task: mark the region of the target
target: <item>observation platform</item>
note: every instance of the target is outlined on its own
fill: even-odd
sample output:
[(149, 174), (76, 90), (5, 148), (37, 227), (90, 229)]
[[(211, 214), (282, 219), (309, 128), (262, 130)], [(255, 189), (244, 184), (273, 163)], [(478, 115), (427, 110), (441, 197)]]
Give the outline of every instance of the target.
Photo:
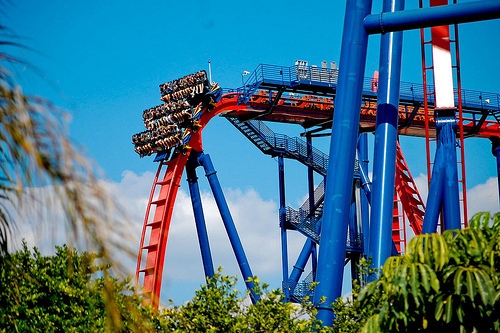
[[(223, 115), (227, 117), (235, 117), (242, 121), (253, 119), (268, 121), (300, 124), (304, 128), (312, 132), (316, 132), (331, 128), (334, 111), (334, 100), (337, 90), (338, 68), (319, 68), (315, 66), (294, 65), (289, 67), (274, 65), (260, 64), (252, 73), (248, 75), (243, 87), (224, 91), (223, 98), (234, 98), (234, 93), (239, 95), (238, 105), (231, 110), (226, 109)], [(465, 137), (480, 137), (487, 138), (500, 135), (500, 94), (461, 89), (462, 115), (462, 123)], [(422, 84), (402, 82), (400, 88), (399, 121), (399, 135), (425, 137), (424, 87)], [(360, 132), (370, 132), (375, 130), (378, 79), (369, 77), (364, 79), (360, 123)], [(434, 134), (434, 99), (433, 86), (427, 86), (430, 134)], [(456, 94), (455, 103), (459, 107), (458, 94)]]

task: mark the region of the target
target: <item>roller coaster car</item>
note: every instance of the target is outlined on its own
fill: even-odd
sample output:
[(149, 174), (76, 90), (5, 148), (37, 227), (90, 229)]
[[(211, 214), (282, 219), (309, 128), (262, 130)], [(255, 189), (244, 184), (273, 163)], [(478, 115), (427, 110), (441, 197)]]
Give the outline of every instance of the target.
[(222, 89), (215, 82), (214, 85), (208, 85), (204, 86), (203, 92), (195, 94), (192, 97), (188, 98), (188, 102), (192, 105), (199, 105), (200, 103), (208, 108), (209, 111), (215, 107), (217, 102), (221, 99), (222, 95)]

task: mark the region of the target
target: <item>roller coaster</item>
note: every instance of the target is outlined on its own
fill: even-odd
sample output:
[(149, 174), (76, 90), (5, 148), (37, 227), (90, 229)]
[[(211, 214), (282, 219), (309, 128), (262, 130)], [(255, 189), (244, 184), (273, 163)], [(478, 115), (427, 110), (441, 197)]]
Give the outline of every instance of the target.
[[(278, 159), (280, 195), (279, 222), (282, 237), (283, 289), (287, 300), (299, 302), (306, 295), (317, 301), (318, 292), (336, 296), (329, 285), (342, 284), (342, 277), (331, 277), (331, 271), (325, 268), (325, 261), (340, 259), (335, 265), (342, 267), (351, 260), (353, 268), (361, 256), (372, 255), (380, 260), (404, 252), (407, 238), (407, 225), (416, 234), (437, 231), (439, 219), (442, 229), (454, 228), (467, 222), (463, 139), (471, 137), (491, 139), (494, 153), (500, 154), (500, 94), (460, 89), (453, 91), (453, 107), (440, 104), (438, 79), (431, 85), (395, 81), (390, 82), (385, 71), (368, 78), (359, 77), (352, 83), (352, 68), (361, 66), (342, 59), (340, 71), (335, 65), (310, 66), (306, 61), (298, 61), (291, 66), (261, 64), (247, 76), (243, 86), (235, 89), (224, 89), (209, 79), (205, 70), (160, 85), (162, 104), (143, 111), (143, 119), (146, 130), (132, 136), (135, 151), (141, 156), (155, 155), (154, 160), (158, 165), (145, 215), (135, 276), (154, 306), (159, 307), (163, 267), (173, 210), (182, 175), (186, 171), (205, 275), (212, 277), (214, 270), (196, 173), (198, 167), (203, 167), (243, 277), (253, 301), (257, 301), (260, 296), (253, 293), (252, 272), (210, 157), (203, 149), (202, 131), (215, 116), (223, 116), (262, 152)], [(393, 164), (393, 182), (385, 182), (377, 189), (368, 176), (367, 134), (379, 132), (386, 124), (392, 124), (397, 135), (426, 138), (428, 150), (433, 139), (437, 137), (435, 161), (428, 156), (430, 191), (427, 203), (423, 202), (397, 140), (393, 142), (392, 152), (375, 153), (374, 174), (378, 176), (377, 163)], [(307, 166), (309, 194), (305, 203), (298, 209), (285, 206), (283, 159), (293, 159)], [(304, 246), (289, 273), (286, 234), (293, 231), (304, 235)], [(302, 137), (293, 137), (273, 132), (265, 122), (299, 124), (304, 130)], [(330, 157), (313, 146), (312, 137), (331, 135)], [(361, 99), (350, 97), (357, 109), (356, 115), (347, 115), (347, 86), (355, 84)], [(390, 210), (390, 223), (376, 222), (375, 206)], [(380, 94), (397, 88), (396, 103), (381, 100)], [(335, 190), (343, 190), (342, 209), (336, 209)], [(443, 180), (450, 173), (453, 169), (453, 187), (444, 189)], [(311, 290), (306, 286), (317, 280), (324, 289)], [(331, 309), (316, 304), (327, 320)], [(327, 256), (333, 243), (341, 243), (333, 256)], [(309, 275), (303, 276), (304, 268), (310, 260), (312, 269)], [(334, 223), (336, 211), (342, 211), (345, 218)], [(379, 236), (373, 236), (380, 223), (386, 226)], [(314, 174), (325, 179), (314, 188)], [(353, 144), (342, 141), (346, 131)], [(381, 236), (384, 232), (390, 236), (389, 242)], [(341, 146), (350, 151), (345, 157)], [(495, 12), (500, 12), (499, 6), (494, 4)], [(369, 13), (364, 12), (361, 16), (369, 18)], [(348, 171), (338, 173), (340, 167)], [(389, 219), (382, 214), (380, 220)]]

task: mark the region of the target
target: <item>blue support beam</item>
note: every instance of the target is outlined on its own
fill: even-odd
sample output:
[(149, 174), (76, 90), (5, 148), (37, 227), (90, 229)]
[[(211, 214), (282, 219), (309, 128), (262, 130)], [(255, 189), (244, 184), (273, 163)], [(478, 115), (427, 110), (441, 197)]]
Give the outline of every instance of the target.
[(441, 206), (443, 195), (443, 189), (442, 184), (445, 176), (443, 168), (437, 168), (436, 165), (443, 165), (443, 155), (436, 150), (434, 162), (434, 166), (432, 172), (431, 178), (431, 182), (429, 185), (429, 191), (428, 196), (422, 229), (422, 233), (435, 233), (437, 230), (438, 222), (441, 211)]
[[(314, 216), (315, 205), (316, 205), (315, 199), (314, 176), (314, 170), (312, 166), (308, 164), (308, 183), (309, 205), (309, 215)], [(316, 278), (317, 268), (317, 248), (315, 243), (313, 243), (311, 251), (311, 257), (313, 280), (317, 279)], [(307, 153), (308, 159), (313, 160), (313, 151), (312, 138), (311, 133), (307, 132), (306, 138), (307, 146)]]
[(442, 185), (443, 187), (443, 226), (444, 230), (461, 229), (461, 216), (458, 178), (456, 144), (456, 121), (454, 116), (452, 120), (446, 122), (441, 130), (439, 135), (443, 142), (443, 149), (445, 157), (444, 162), (445, 177)]
[[(360, 234), (360, 229), (359, 225), (360, 221), (358, 217), (358, 208), (359, 203), (356, 199), (357, 194), (353, 192), (353, 201), (351, 205), (351, 214), (349, 224), (349, 234), (348, 232), (350, 246), (353, 247), (359, 242)], [(359, 261), (361, 254), (353, 251), (349, 254), (351, 273), (351, 281), (359, 279), (358, 270)], [(355, 191), (359, 192), (359, 187), (355, 186), (354, 192)], [(357, 180), (354, 181), (357, 182)]]
[[(393, 209), (396, 163), (396, 144), (398, 132), (398, 115), (400, 80), (401, 76), (403, 32), (391, 32), (381, 35), (381, 41), (379, 67), (379, 79), (374, 151), (373, 182), (371, 201), (370, 235), (368, 256), (372, 258), (372, 265), (377, 268), (382, 267), (386, 260), (392, 253), (392, 229)], [(383, 12), (392, 12), (404, 10), (404, 0), (384, 0), (383, 7)]]
[(500, 137), (490, 137), (490, 141), (492, 142), (492, 155), (496, 157), (497, 169), (498, 186), (499, 196), (499, 201), (500, 199)]
[(327, 172), (326, 183), (325, 202), (318, 259), (317, 279), (319, 283), (314, 292), (314, 304), (318, 310), (317, 318), (326, 326), (330, 326), (333, 322), (333, 311), (330, 304), (341, 296), (344, 266), (346, 251), (347, 226), (349, 218), (349, 208), (351, 200), (355, 155), (357, 142), (362, 92), (367, 50), (368, 36), (363, 26), (363, 19), (371, 12), (372, 0), (359, 0), (357, 1), (347, 1), (344, 22), (337, 92), (335, 100), (335, 114), (333, 122), (329, 156), (336, 158), (330, 160)]
[(313, 242), (312, 244), (311, 253), (311, 261), (312, 271), (313, 281), (316, 281), (317, 267), (317, 247), (316, 243)]
[(364, 21), (364, 26), (368, 34), (375, 34), (423, 28), (434, 26), (447, 25), (487, 20), (496, 19), (500, 18), (500, 1), (496, 0), (490, 0), (488, 1), (476, 1), (453, 4), (448, 5), (393, 12), (384, 12), (377, 14), (372, 14), (367, 16)]
[(189, 187), (190, 195), (194, 214), (200, 248), (205, 275), (207, 277), (211, 277), (215, 274), (211, 253), (206, 225), (203, 210), (201, 198), (198, 183), (197, 181), (196, 168), (198, 164), (189, 163), (186, 168), (187, 179)]
[(246, 286), (249, 291), (253, 304), (261, 298), (256, 294), (254, 290), (255, 284), (248, 279), (253, 278), (253, 275), (233, 220), (231, 215), (221, 187), (211, 160), (209, 155), (202, 152), (198, 154), (198, 163), (203, 166), (217, 205), (227, 233), (238, 263), (241, 272), (245, 281)]
[(283, 282), (282, 283), (286, 301), (290, 301), (290, 288), (288, 276), (288, 255), (286, 219), (286, 212), (285, 189), (284, 162), (284, 158), (283, 155), (278, 155), (278, 165), (279, 187), (279, 199), (280, 203), (279, 212), (279, 220), (281, 233), (282, 269)]
[(436, 129), (438, 138), (435, 158), (424, 220), (422, 233), (431, 233), (436, 232), (439, 214), (442, 209), (443, 215), (443, 230), (459, 229), (461, 226), (457, 165), (456, 148), (456, 125), (455, 110), (436, 110)]
[[(357, 204), (355, 200), (355, 195), (353, 192), (353, 200), (351, 204), (350, 210), (349, 227), (348, 235), (349, 243), (352, 247), (356, 243), (359, 238), (358, 226), (357, 211)], [(356, 191), (356, 189), (353, 190)]]
[(360, 184), (363, 189), (364, 195), (361, 195), (360, 201), (361, 209), (361, 230), (363, 237), (363, 253), (368, 253), (369, 237), (369, 208), (371, 193), (371, 184), (369, 180), (367, 175), (368, 165), (368, 138), (367, 133), (363, 133), (359, 135), (358, 144), (358, 156), (360, 171)]
[(290, 275), (289, 282), (290, 286), (294, 288), (297, 284), (302, 274), (315, 245), (313, 241), (309, 238), (307, 238), (299, 255), (294, 266)]
[[(307, 169), (308, 177), (308, 185), (309, 207), (309, 214), (312, 215), (314, 211), (315, 202), (314, 195), (314, 170), (312, 166), (308, 165)], [(312, 142), (312, 138), (310, 133), (307, 133), (306, 138), (307, 155), (308, 159), (312, 161), (313, 160), (312, 147), (313, 149)]]
[(360, 170), (360, 184), (365, 194), (365, 198), (368, 204), (371, 204), (372, 183), (368, 176), (368, 164), (364, 165), (365, 164), (360, 163), (359, 168), (360, 166), (359, 172)]

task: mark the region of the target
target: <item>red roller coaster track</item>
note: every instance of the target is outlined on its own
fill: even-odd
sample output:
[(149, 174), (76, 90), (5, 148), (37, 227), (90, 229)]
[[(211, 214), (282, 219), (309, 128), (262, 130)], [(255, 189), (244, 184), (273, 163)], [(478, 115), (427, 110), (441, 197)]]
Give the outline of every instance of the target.
[(191, 133), (189, 144), (182, 153), (178, 153), (167, 162), (160, 162), (152, 187), (144, 221), (140, 244), (136, 274), (136, 279), (144, 287), (144, 292), (150, 299), (153, 306), (158, 307), (164, 261), (169, 230), (173, 209), (181, 179), (186, 163), (192, 151), (202, 151), (202, 130), (212, 118), (228, 109), (237, 109), (238, 95), (228, 98), (223, 98), (212, 111), (204, 111), (199, 121), (199, 127), (197, 131)]

